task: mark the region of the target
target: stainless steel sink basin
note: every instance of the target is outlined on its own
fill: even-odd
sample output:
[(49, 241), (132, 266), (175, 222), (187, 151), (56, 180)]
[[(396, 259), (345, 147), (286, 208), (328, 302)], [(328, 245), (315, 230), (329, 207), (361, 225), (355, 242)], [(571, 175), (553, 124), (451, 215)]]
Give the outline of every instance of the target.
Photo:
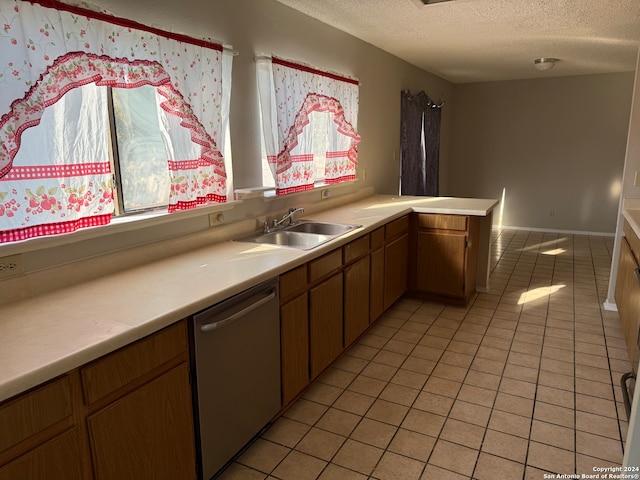
[(289, 232), (300, 232), (332, 236), (339, 235), (359, 227), (357, 225), (310, 221), (302, 221), (300, 222), (284, 228)]
[(325, 222), (320, 222), (308, 220), (304, 220), (266, 233), (259, 233), (246, 237), (235, 240), (240, 241), (273, 245), (308, 250), (312, 249), (361, 226), (360, 225)]
[(250, 238), (250, 241), (257, 243), (276, 245), (302, 249), (304, 250), (313, 248), (330, 240), (331, 236), (317, 234), (296, 232), (294, 231), (280, 230), (263, 234)]

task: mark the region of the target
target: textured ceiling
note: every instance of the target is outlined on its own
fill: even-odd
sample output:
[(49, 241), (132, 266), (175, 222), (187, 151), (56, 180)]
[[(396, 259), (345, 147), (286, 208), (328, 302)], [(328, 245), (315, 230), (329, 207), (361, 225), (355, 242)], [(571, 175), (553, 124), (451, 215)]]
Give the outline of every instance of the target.
[[(374, 45), (423, 69), (455, 83), (477, 82), (630, 71), (635, 70), (640, 40), (640, 0), (455, 0), (427, 5), (417, 0), (277, 0), (281, 3)], [(533, 60), (539, 57), (553, 57), (561, 59), (552, 70), (542, 72), (533, 69)]]

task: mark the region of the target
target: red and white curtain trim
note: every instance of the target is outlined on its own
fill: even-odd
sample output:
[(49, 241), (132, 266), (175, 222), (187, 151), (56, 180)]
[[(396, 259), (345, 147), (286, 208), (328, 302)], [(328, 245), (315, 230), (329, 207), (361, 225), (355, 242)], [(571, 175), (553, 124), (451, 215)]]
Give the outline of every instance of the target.
[[(38, 207), (40, 215), (34, 216), (30, 205), (34, 196), (40, 201), (42, 196), (33, 195), (33, 184), (10, 173), (18, 167), (14, 163), (24, 131), (39, 124), (45, 109), (56, 103), (70, 90), (89, 84), (125, 88), (152, 85), (164, 99), (159, 105), (167, 114), (177, 117), (181, 126), (189, 130), (192, 143), (198, 146), (195, 158), (171, 160), (167, 167), (172, 177), (168, 211), (187, 209), (211, 201), (226, 201), (228, 193), (223, 151), (228, 108), (224, 103), (230, 96), (231, 55), (224, 54), (221, 45), (166, 32), (123, 19), (50, 0), (28, 2), (16, 0), (0, 0), (0, 153), (0, 242), (19, 240), (41, 235), (45, 232), (72, 231), (84, 225), (108, 223), (113, 210), (113, 195), (109, 172), (94, 176), (90, 169), (75, 169), (73, 177), (49, 177), (49, 184), (36, 187), (55, 201), (56, 208), (46, 209), (53, 201)], [(70, 208), (73, 192), (64, 189), (70, 178), (80, 177), (88, 188), (104, 185), (103, 190), (110, 196), (108, 205), (83, 205), (81, 209)], [(46, 159), (35, 159), (28, 167), (46, 169)], [(85, 158), (88, 165), (108, 163), (108, 159)]]
[(310, 122), (310, 115), (314, 112), (329, 113), (331, 117), (325, 160), (324, 183), (337, 183), (356, 179), (357, 146), (361, 139), (357, 131), (357, 121), (359, 102), (358, 80), (274, 57), (256, 57), (258, 85), (267, 160), (275, 180), (277, 195), (313, 189), (315, 178), (314, 156), (311, 150), (313, 145), (313, 132), (306, 128)]

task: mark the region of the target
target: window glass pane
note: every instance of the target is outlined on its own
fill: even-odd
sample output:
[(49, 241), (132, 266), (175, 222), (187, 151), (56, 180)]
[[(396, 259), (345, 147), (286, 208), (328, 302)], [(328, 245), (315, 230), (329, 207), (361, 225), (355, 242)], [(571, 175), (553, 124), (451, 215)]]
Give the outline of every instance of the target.
[(167, 161), (169, 156), (162, 138), (157, 105), (155, 87), (144, 86), (133, 89), (113, 88), (113, 98), (121, 187), (125, 212), (135, 210), (165, 206), (168, 202), (170, 187), (170, 181)]

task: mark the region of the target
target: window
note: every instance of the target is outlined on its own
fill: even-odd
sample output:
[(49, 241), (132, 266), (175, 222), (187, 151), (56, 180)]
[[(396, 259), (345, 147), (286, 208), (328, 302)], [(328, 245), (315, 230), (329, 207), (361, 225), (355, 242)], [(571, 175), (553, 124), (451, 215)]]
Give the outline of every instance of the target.
[[(4, 35), (0, 37), (0, 67), (12, 75), (0, 75), (0, 221), (0, 243), (73, 231), (79, 228), (108, 224), (114, 211), (121, 214), (165, 206), (169, 212), (188, 209), (210, 202), (226, 202), (230, 187), (223, 153), (226, 145), (230, 91), (231, 57), (221, 46), (153, 29), (128, 21), (50, 0), (45, 4), (0, 0), (0, 13), (6, 21)], [(114, 196), (113, 173), (117, 179), (118, 195)]]
[(358, 82), (353, 79), (321, 71), (280, 59), (262, 57), (257, 59), (257, 75), (264, 146), (263, 177), (266, 182), (267, 172), (266, 163), (273, 179), (264, 185), (275, 185), (277, 195), (312, 189), (316, 181), (321, 180), (325, 183), (338, 183), (355, 179), (355, 170), (357, 163), (357, 145), (361, 140), (356, 130), (358, 107)]

